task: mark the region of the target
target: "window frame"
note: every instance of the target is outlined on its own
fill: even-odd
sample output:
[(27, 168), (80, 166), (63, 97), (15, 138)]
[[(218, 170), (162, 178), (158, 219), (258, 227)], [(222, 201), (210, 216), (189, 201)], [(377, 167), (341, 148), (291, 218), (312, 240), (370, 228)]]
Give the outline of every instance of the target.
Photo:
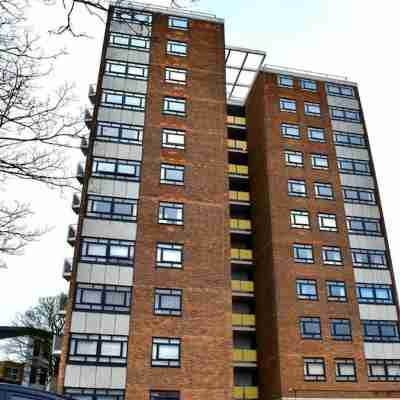
[[(366, 359), (367, 363), (368, 379), (369, 382), (375, 381), (400, 381), (400, 373), (397, 375), (393, 375), (389, 374), (389, 366), (392, 365), (398, 366), (400, 370), (400, 360), (396, 359)], [(382, 366), (384, 374), (380, 375), (372, 374), (372, 365), (378, 366)]]
[[(339, 231), (338, 227), (337, 218), (336, 214), (320, 213), (317, 214), (318, 220), (319, 229), (320, 231), (329, 232), (337, 232)], [(335, 221), (335, 225), (336, 226), (332, 227), (328, 225), (325, 225), (325, 220)]]
[[(149, 65), (145, 64), (122, 61), (118, 60), (106, 59), (104, 66), (104, 76), (111, 76), (118, 77), (126, 79), (130, 79), (147, 81), (149, 77)], [(112, 67), (118, 65), (124, 68), (124, 72), (120, 72), (112, 71)], [(130, 68), (137, 68), (142, 70), (142, 74), (138, 74), (130, 73)]]
[[(325, 154), (314, 153), (310, 154), (311, 164), (311, 165), (313, 169), (324, 170), (328, 170), (329, 168), (330, 162), (329, 164), (329, 159), (328, 155)], [(325, 160), (326, 162), (326, 166), (318, 165), (318, 160)]]
[[(339, 173), (343, 174), (347, 174), (363, 176), (372, 176), (372, 172), (370, 162), (369, 160), (365, 160), (353, 159), (341, 157), (337, 157), (337, 166)], [(358, 165), (362, 165), (367, 167), (366, 171), (362, 171), (358, 169), (357, 168)], [(343, 167), (347, 164), (351, 164), (351, 168)]]
[[(389, 268), (387, 255), (385, 250), (369, 249), (363, 249), (351, 248), (352, 262), (353, 268), (376, 269), (383, 270)], [(366, 255), (367, 259), (368, 259), (367, 263), (357, 261), (355, 254), (361, 254)], [(384, 264), (378, 264), (376, 262), (372, 262), (372, 256), (377, 256), (383, 256)], [(380, 265), (383, 267), (378, 267)]]
[[(176, 337), (153, 337), (152, 340), (151, 365), (151, 367), (158, 367), (177, 368), (181, 367), (181, 339)], [(172, 358), (162, 358), (161, 360), (159, 356), (160, 348), (162, 345), (167, 346), (177, 345), (178, 351), (178, 359)]]
[[(315, 264), (314, 251), (312, 244), (294, 243), (292, 245), (292, 254), (294, 262), (296, 263)], [(311, 258), (310, 258), (299, 257), (295, 255), (298, 254), (298, 250), (311, 250)]]
[[(341, 85), (328, 82), (326, 84), (326, 91), (329, 96), (334, 96), (351, 98), (355, 98), (355, 92), (354, 87), (346, 85)], [(351, 89), (352, 93), (353, 94), (349, 95), (343, 93), (343, 89)], [(330, 90), (330, 87), (335, 87), (339, 89), (338, 92)]]
[[(381, 343), (400, 343), (400, 329), (399, 322), (395, 320), (361, 320), (363, 334), (363, 338), (364, 342)], [(378, 335), (372, 335), (368, 334), (368, 325), (375, 326), (378, 332)], [(389, 327), (393, 328), (397, 335), (386, 335), (384, 331), (383, 327)]]
[[(322, 382), (326, 381), (326, 373), (325, 362), (324, 358), (320, 357), (303, 357), (303, 365), (304, 381), (313, 381)], [(322, 368), (322, 374), (314, 375), (316, 374), (310, 374), (309, 371), (311, 365), (317, 365)]]
[[(297, 299), (302, 300), (318, 301), (319, 300), (318, 289), (318, 285), (316, 280), (314, 279), (307, 279), (297, 278), (296, 281), (296, 293)], [(303, 285), (307, 285), (311, 287), (312, 285), (315, 289), (315, 294), (307, 294), (303, 292), (302, 284)]]
[[(169, 29), (173, 29), (187, 31), (189, 30), (189, 19), (187, 18), (169, 15), (168, 18), (168, 27)], [(172, 22), (174, 21), (184, 21), (186, 22), (186, 26), (174, 25)]]
[[(109, 39), (108, 43), (109, 47), (114, 47), (128, 49), (133, 49), (146, 52), (150, 52), (150, 37), (141, 36), (135, 35), (131, 35), (124, 33), (114, 32), (110, 32)], [(120, 43), (116, 43), (114, 39), (119, 38), (127, 38), (128, 44), (125, 45)], [(144, 45), (140, 46), (134, 44), (135, 42), (139, 42), (142, 41)]]
[[(299, 125), (290, 123), (282, 122), (280, 125), (280, 130), (281, 136), (285, 138), (298, 140), (301, 139), (301, 134)], [(288, 129), (289, 131), (291, 129), (296, 129), (298, 134), (294, 135), (288, 133)]]
[[(300, 86), (302, 90), (313, 92), (317, 92), (318, 90), (318, 84), (316, 80), (311, 79), (301, 78), (300, 81)], [(316, 86), (314, 87), (307, 87), (307, 84), (309, 84), (312, 83)]]
[[(289, 88), (293, 88), (294, 86), (294, 78), (291, 76), (282, 74), (278, 74), (280, 75), (277, 75), (277, 82), (279, 87)], [(283, 83), (286, 81), (290, 81), (292, 83)]]
[[(333, 200), (335, 199), (335, 193), (334, 195), (333, 185), (330, 183), (314, 182), (314, 191), (315, 197), (316, 199)], [(328, 188), (331, 190), (332, 196), (323, 195), (319, 194), (319, 193), (318, 189), (322, 187), (324, 188)]]
[[(137, 221), (138, 203), (138, 199), (118, 198), (120, 197), (107, 196), (91, 194), (87, 194), (87, 199), (86, 210), (85, 217), (92, 219), (108, 220), (125, 221)], [(96, 201), (110, 204), (110, 212), (97, 212), (93, 209)], [(132, 210), (132, 214), (126, 214), (115, 212), (116, 207), (120, 204), (130, 205)]]
[[(356, 292), (357, 300), (359, 304), (376, 304), (391, 305), (395, 304), (394, 299), (393, 286), (388, 284), (363, 283), (356, 283)], [(377, 295), (377, 290), (385, 290), (388, 294), (388, 300), (379, 298)], [(366, 289), (370, 289), (372, 296), (363, 296), (362, 293)]]
[[(336, 382), (356, 382), (357, 380), (356, 363), (354, 359), (346, 358), (338, 358), (336, 359), (335, 360), (335, 378)], [(341, 374), (341, 367), (343, 367), (344, 366), (352, 366), (353, 368), (354, 373), (351, 375), (345, 374)]]
[[(92, 162), (91, 176), (96, 178), (103, 179), (123, 180), (132, 181), (140, 181), (141, 169), (141, 161), (131, 160), (117, 159), (101, 157), (93, 157)], [(102, 171), (97, 169), (100, 163), (105, 164), (111, 164), (114, 166), (113, 171)], [(122, 166), (129, 166), (133, 167), (134, 174), (121, 173), (118, 169)]]
[[(331, 318), (330, 321), (330, 333), (332, 340), (341, 341), (352, 341), (352, 328), (351, 321), (350, 319), (336, 318)], [(337, 326), (347, 326), (345, 327), (349, 329), (349, 334), (343, 334), (337, 333)]]
[(168, 390), (164, 390), (160, 391), (156, 390), (150, 390), (150, 400), (180, 400), (180, 392), (176, 391)]
[[(343, 199), (345, 203), (357, 204), (376, 205), (377, 205), (376, 192), (374, 189), (357, 187), (345, 186), (341, 187), (342, 191)], [(362, 193), (366, 193), (372, 196), (372, 200), (363, 200), (361, 196)], [(347, 194), (349, 192), (353, 192), (356, 194), (356, 198), (352, 197), (348, 197)]]
[(101, 400), (124, 400), (125, 396), (125, 390), (121, 389), (100, 389), (88, 388), (68, 387), (64, 386), (64, 394), (65, 396), (73, 398), (77, 400), (97, 400), (101, 397)]
[[(367, 236), (380, 237), (384, 237), (383, 232), (382, 221), (378, 218), (361, 217), (355, 216), (346, 216), (346, 225), (348, 234), (353, 235)], [(352, 227), (352, 223), (357, 223), (361, 224), (362, 228), (360, 229)], [(367, 227), (370, 225), (373, 224), (378, 229), (372, 230)]]
[[(285, 165), (288, 166), (292, 167), (303, 168), (304, 166), (304, 156), (302, 152), (300, 151), (290, 150), (286, 150), (284, 151), (285, 161)], [(290, 161), (290, 157), (292, 156), (296, 156), (297, 157), (301, 156), (302, 161), (301, 162), (294, 162)]]
[[(166, 268), (183, 269), (184, 259), (184, 244), (175, 243), (157, 242), (156, 245), (156, 268)], [(163, 249), (176, 251), (180, 252), (180, 262), (175, 262), (167, 261), (163, 260)]]
[[(179, 117), (186, 117), (187, 115), (187, 102), (186, 98), (168, 96), (164, 96), (163, 101), (163, 108), (162, 113), (166, 115), (171, 115)], [(174, 110), (171, 108), (171, 104), (178, 104), (183, 105), (183, 111)]]
[[(348, 298), (346, 285), (344, 281), (330, 280), (326, 280), (326, 289), (327, 301), (330, 302), (339, 302), (344, 303), (348, 302)], [(344, 296), (340, 296), (332, 294), (332, 288), (334, 288), (335, 287), (339, 287), (343, 289), (344, 291)]]
[[(121, 109), (142, 112), (144, 112), (146, 108), (146, 94), (133, 92), (128, 92), (111, 89), (102, 89), (101, 96), (101, 101), (100, 106), (102, 107), (116, 109)], [(110, 96), (121, 96), (121, 102), (114, 102), (106, 99)], [(129, 104), (130, 99), (139, 100), (139, 105), (133, 105)]]
[[(161, 163), (160, 168), (160, 184), (165, 184), (179, 186), (183, 186), (185, 183), (185, 166), (176, 164)], [(182, 176), (182, 180), (168, 179), (168, 175), (169, 171), (177, 171), (181, 172)]]
[[(307, 192), (307, 188), (305, 180), (295, 179), (288, 179), (288, 196), (297, 197), (301, 197), (303, 198), (308, 197)], [(294, 191), (293, 188), (295, 186), (301, 186), (304, 188), (304, 192), (302, 192)]]
[[(165, 66), (164, 71), (164, 81), (167, 83), (175, 84), (184, 86), (187, 85), (187, 79), (188, 73), (187, 69), (178, 68), (167, 66)], [(173, 79), (171, 77), (172, 74), (181, 74), (185, 77), (184, 78), (183, 80)]]
[[(306, 210), (290, 210), (290, 226), (291, 228), (302, 229), (306, 229), (311, 230), (310, 213)], [(307, 219), (307, 223), (302, 223), (296, 220), (299, 218), (301, 219), (303, 218)]]
[[(367, 140), (364, 134), (360, 134), (348, 132), (338, 131), (333, 131), (333, 141), (336, 146), (341, 146), (353, 148), (368, 148), (367, 141)], [(350, 139), (358, 138), (363, 140), (360, 140), (361, 144), (352, 143)], [(349, 140), (345, 141), (339, 141), (338, 138), (340, 136), (345, 137)]]
[[(152, 14), (142, 13), (136, 12), (135, 10), (117, 7), (114, 8), (114, 13), (112, 14), (112, 18), (113, 20), (122, 21), (126, 22), (127, 20), (130, 22), (143, 24), (147, 26), (151, 26), (152, 24)], [(121, 12), (124, 12), (126, 14), (130, 14), (130, 18), (122, 18), (121, 16)], [(145, 18), (137, 18), (137, 16), (143, 17)], [(118, 13), (120, 14), (118, 17)]]
[[(161, 201), (159, 202), (158, 213), (158, 223), (161, 224), (167, 224), (172, 225), (183, 226), (184, 222), (184, 203), (169, 202)], [(181, 219), (170, 219), (165, 217), (165, 212), (164, 208), (167, 208), (181, 210)]]
[[(184, 150), (185, 148), (186, 137), (186, 133), (184, 130), (180, 130), (167, 128), (163, 128), (161, 131), (161, 147), (163, 148), (167, 148)], [(168, 135), (182, 136), (183, 138), (183, 144), (177, 144), (169, 143), (168, 140)]]
[[(153, 314), (163, 316), (175, 316), (179, 317), (182, 316), (182, 297), (183, 293), (182, 289), (164, 288), (154, 288), (154, 297), (153, 310)], [(175, 297), (179, 298), (179, 308), (171, 308), (163, 307), (162, 300), (162, 296), (166, 296)]]
[[(320, 318), (318, 317), (303, 316), (298, 319), (299, 324), (300, 334), (301, 339), (310, 340), (322, 340), (322, 331)], [(319, 325), (319, 332), (317, 333), (309, 332), (307, 327), (307, 323)]]
[[(102, 313), (108, 313), (110, 312), (122, 314), (129, 314), (131, 309), (132, 291), (132, 286), (114, 285), (85, 283), (77, 282), (75, 290), (74, 303), (74, 310), (78, 311)], [(123, 293), (123, 305), (116, 305), (107, 301), (107, 294), (111, 293)], [(100, 292), (100, 302), (92, 302), (84, 301), (85, 291), (93, 291)]]
[[(188, 50), (189, 48), (188, 43), (182, 41), (172, 40), (167, 40), (166, 47), (166, 54), (181, 57), (187, 57), (188, 55)], [(181, 52), (182, 51), (177, 51), (173, 50), (175, 46), (176, 50), (176, 46), (184, 48), (185, 50)]]
[[(280, 102), (279, 103), (281, 112), (285, 112), (296, 113), (297, 111), (297, 103), (295, 99), (284, 98), (280, 98)], [(294, 108), (288, 107), (286, 106), (289, 104), (294, 105)]]
[[(142, 146), (143, 139), (143, 135), (144, 127), (142, 126), (119, 123), (104, 121), (97, 121), (96, 125), (95, 138), (97, 141), (106, 142), (114, 142), (119, 143), (134, 144)], [(118, 136), (103, 135), (103, 128), (118, 128)], [(129, 130), (136, 131), (136, 138), (132, 139), (124, 136), (124, 130)]]
[[(326, 143), (326, 139), (325, 130), (324, 128), (314, 127), (308, 127), (307, 130), (307, 136), (309, 141), (319, 143)], [(312, 134), (316, 132), (322, 133), (322, 138), (314, 138)]]
[[(336, 246), (329, 246), (323, 245), (321, 248), (321, 255), (322, 261), (324, 265), (337, 266), (344, 266), (343, 255), (340, 247)], [(338, 261), (334, 260), (330, 260), (327, 256), (328, 252), (335, 252), (339, 254), (340, 256), (340, 260)]]
[[(362, 123), (362, 117), (360, 111), (361, 110), (346, 107), (336, 106), (329, 106), (329, 113), (331, 120), (336, 120), (340, 121), (358, 123)], [(354, 118), (349, 116), (349, 115), (354, 114), (355, 116)], [(338, 113), (339, 112), (343, 115), (339, 117)]]
[[(311, 116), (321, 116), (321, 104), (319, 103), (317, 103), (305, 101), (304, 104), (304, 115)], [(319, 110), (317, 111), (311, 111), (309, 110), (313, 108), (315, 108)]]

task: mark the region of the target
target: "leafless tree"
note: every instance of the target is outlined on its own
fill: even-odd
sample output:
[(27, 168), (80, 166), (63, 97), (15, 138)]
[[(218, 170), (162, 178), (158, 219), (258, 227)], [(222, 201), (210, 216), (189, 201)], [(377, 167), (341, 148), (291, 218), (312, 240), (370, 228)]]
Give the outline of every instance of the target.
[[(76, 139), (80, 138), (82, 131), (81, 118), (72, 115), (67, 111), (74, 100), (71, 86), (66, 84), (56, 89), (54, 93), (46, 93), (45, 86), (52, 72), (54, 61), (62, 55), (62, 51), (51, 54), (45, 54), (41, 47), (41, 38), (28, 31), (25, 27), (25, 12), (28, 0), (0, 0), (0, 191), (5, 191), (13, 181), (18, 180), (22, 183), (26, 181), (42, 183), (52, 188), (64, 188), (72, 186), (72, 176), (67, 167), (65, 149), (77, 147)], [(27, 243), (40, 237), (44, 230), (28, 228), (27, 219), (32, 213), (28, 204), (16, 203), (9, 204), (3, 201), (0, 205), (0, 256), (19, 254)], [(5, 265), (5, 261), (0, 261), (0, 267)]]
[[(49, 335), (42, 335), (41, 339), (46, 350), (45, 352), (48, 356), (48, 378), (54, 377), (55, 360), (52, 354), (52, 344), (54, 336), (63, 336), (64, 320), (63, 316), (59, 314), (60, 309), (64, 308), (67, 301), (67, 295), (63, 293), (59, 295), (39, 298), (38, 304), (30, 308), (23, 313), (17, 313), (15, 318), (12, 324), (15, 326), (42, 330)], [(33, 351), (29, 337), (23, 336), (5, 340), (5, 342), (2, 346), (2, 350), (6, 353), (9, 358), (23, 362), (32, 362)]]

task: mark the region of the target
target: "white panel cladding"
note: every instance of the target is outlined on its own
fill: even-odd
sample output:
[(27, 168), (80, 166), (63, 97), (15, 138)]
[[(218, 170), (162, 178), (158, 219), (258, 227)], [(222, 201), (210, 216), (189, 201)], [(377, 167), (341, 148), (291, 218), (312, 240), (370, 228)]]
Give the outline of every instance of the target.
[(370, 269), (354, 268), (354, 275), (356, 283), (367, 283), (388, 284), (392, 284), (391, 273), (387, 270), (376, 270)]
[(379, 207), (377, 206), (358, 204), (351, 204), (345, 203), (344, 205), (345, 211), (345, 215), (348, 216), (356, 216), (374, 218), (380, 218), (380, 214)]
[(89, 333), (98, 334), (129, 335), (129, 315), (123, 314), (110, 314), (86, 312), (73, 312), (71, 320), (71, 332), (76, 333)]
[(91, 283), (94, 284), (117, 285), (132, 286), (133, 280), (133, 268), (129, 267), (116, 266), (110, 265), (97, 264), (83, 263), (79, 263), (77, 271), (77, 282)]
[(377, 250), (386, 250), (386, 247), (385, 242), (383, 237), (374, 237), (359, 235), (348, 235), (351, 249), (352, 248), (370, 249)]
[(97, 366), (79, 365), (75, 365), (67, 364), (65, 371), (65, 380), (64, 385), (69, 387), (90, 388), (117, 389), (124, 389), (126, 381), (126, 368), (122, 367)]
[(88, 193), (109, 196), (121, 197), (122, 198), (138, 199), (139, 195), (139, 183), (135, 182), (115, 180), (110, 179), (94, 178), (91, 177), (89, 180), (88, 189)]
[(385, 305), (363, 304), (359, 304), (359, 311), (361, 320), (386, 320), (391, 321), (398, 320), (397, 310), (395, 305)]
[(132, 240), (136, 240), (136, 236), (137, 224), (132, 222), (113, 221), (88, 218), (85, 218), (83, 222), (82, 231), (82, 236), (97, 237), (111, 239)]
[(110, 108), (99, 106), (97, 120), (104, 121), (122, 123), (138, 125), (144, 126), (145, 113), (140, 111), (136, 111)]
[(150, 58), (149, 52), (135, 50), (133, 49), (128, 49), (112, 47), (107, 47), (106, 58), (108, 59), (117, 60), (138, 63), (145, 64), (149, 64)]
[(327, 101), (329, 106), (333, 106), (349, 108), (354, 109), (360, 109), (360, 105), (358, 101), (358, 100), (350, 98), (343, 97), (337, 96), (327, 96)]
[(109, 142), (102, 142), (97, 140), (94, 142), (93, 155), (94, 156), (123, 159), (128, 160), (135, 160), (142, 161), (142, 146), (134, 144), (129, 144)]
[(120, 78), (122, 77), (106, 76), (106, 74), (103, 78), (103, 82), (102, 89), (109, 89), (125, 91), (130, 92), (147, 94), (148, 83), (146, 80), (130, 79)]
[(375, 188), (375, 185), (374, 178), (370, 176), (364, 176), (349, 174), (340, 174), (340, 181), (342, 186), (349, 186), (365, 188)]
[(349, 147), (341, 146), (336, 146), (336, 156), (339, 157), (349, 158), (363, 160), (370, 160), (369, 154), (367, 149), (361, 149)]
[(129, 22), (130, 23), (124, 22), (112, 21), (110, 25), (110, 32), (124, 33), (132, 35), (145, 36), (150, 36), (151, 34), (151, 26)]
[(400, 359), (400, 343), (364, 343), (364, 353), (366, 359)]
[(357, 123), (347, 122), (343, 121), (331, 120), (332, 129), (336, 131), (341, 131), (345, 132), (352, 133), (364, 134), (365, 132), (362, 124), (361, 123)]

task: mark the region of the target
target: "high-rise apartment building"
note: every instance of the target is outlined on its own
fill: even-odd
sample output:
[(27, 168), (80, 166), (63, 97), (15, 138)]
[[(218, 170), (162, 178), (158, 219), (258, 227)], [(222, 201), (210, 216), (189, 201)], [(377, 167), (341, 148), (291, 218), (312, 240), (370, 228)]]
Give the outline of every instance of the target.
[(60, 367), (59, 390), (78, 399), (103, 400), (237, 400), (305, 398), (367, 399), (400, 397), (400, 346), (398, 301), (375, 175), (357, 85), (343, 78), (264, 65), (264, 52), (225, 46), (224, 21), (209, 15), (131, 3), (128, 8), (110, 7), (97, 86), (89, 94), (95, 108), (86, 117), (91, 136), (82, 144), (88, 159), (77, 175), (82, 183), (82, 196), (74, 198), (73, 207), (79, 215), (78, 228), (70, 227), (69, 240), (75, 247), (74, 262), (65, 266), (64, 275), (70, 282), (70, 295)]

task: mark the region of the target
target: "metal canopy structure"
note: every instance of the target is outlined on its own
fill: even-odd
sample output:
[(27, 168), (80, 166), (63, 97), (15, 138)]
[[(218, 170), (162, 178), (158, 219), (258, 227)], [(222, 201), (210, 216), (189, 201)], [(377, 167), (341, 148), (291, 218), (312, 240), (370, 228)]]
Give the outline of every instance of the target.
[(225, 62), (226, 88), (227, 102), (230, 104), (236, 104), (241, 105), (245, 104), (249, 92), (259, 71), (261, 68), (266, 56), (265, 52), (236, 47), (227, 47), (225, 50)]

